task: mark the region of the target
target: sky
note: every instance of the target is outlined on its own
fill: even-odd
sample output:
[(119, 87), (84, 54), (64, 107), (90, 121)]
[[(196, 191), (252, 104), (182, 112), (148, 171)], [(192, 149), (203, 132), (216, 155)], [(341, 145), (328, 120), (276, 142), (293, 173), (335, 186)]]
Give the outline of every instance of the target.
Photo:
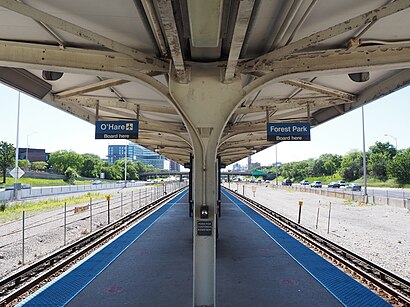
[[(20, 95), (20, 114), (19, 147), (43, 148), (48, 152), (53, 152), (59, 150), (72, 150), (78, 153), (94, 153), (105, 159), (108, 153), (108, 145), (126, 144), (124, 140), (95, 140), (95, 126), (24, 94)], [(353, 150), (362, 150), (363, 146), (362, 129), (362, 110), (359, 108), (312, 129), (311, 134), (311, 141), (291, 142), (282, 142), (277, 145), (277, 161), (284, 163), (318, 157), (322, 154), (329, 153), (343, 155)], [(364, 107), (365, 141), (366, 150), (377, 141), (390, 143), (395, 146), (397, 141), (397, 149), (410, 148), (410, 86), (401, 90), (368, 104)], [(18, 92), (0, 83), (0, 140), (16, 145), (17, 128)], [(252, 162), (259, 162), (262, 166), (272, 165), (276, 161), (275, 147), (273, 146), (252, 156)], [(244, 159), (238, 163), (245, 165), (248, 161)]]

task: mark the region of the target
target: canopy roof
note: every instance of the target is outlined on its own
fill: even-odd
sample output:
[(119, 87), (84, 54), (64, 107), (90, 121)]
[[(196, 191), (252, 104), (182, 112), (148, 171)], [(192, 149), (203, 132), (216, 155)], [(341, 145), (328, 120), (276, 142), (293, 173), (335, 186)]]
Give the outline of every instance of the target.
[(220, 82), (228, 83), (237, 78), (241, 79), (245, 98), (231, 116), (222, 135), (218, 152), (224, 163), (232, 163), (275, 144), (266, 140), (266, 122), (309, 122), (313, 127), (407, 85), (410, 79), (410, 0), (328, 0), (324, 1), (310, 0), (157, 0), (95, 0), (77, 1), (55, 0), (0, 0), (0, 81), (14, 87), (47, 103), (91, 123), (97, 120), (140, 119), (139, 139), (133, 141), (180, 163), (188, 162), (191, 150), (191, 141), (180, 112), (174, 105), (168, 85), (171, 76), (181, 83), (190, 83), (190, 69), (204, 65), (220, 68)]

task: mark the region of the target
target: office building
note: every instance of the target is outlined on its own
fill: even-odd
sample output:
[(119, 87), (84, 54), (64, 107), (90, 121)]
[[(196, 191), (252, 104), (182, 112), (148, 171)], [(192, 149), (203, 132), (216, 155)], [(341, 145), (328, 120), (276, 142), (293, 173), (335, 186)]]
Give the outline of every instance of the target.
[(165, 158), (156, 153), (149, 150), (140, 145), (131, 143), (127, 145), (108, 145), (108, 162), (112, 164), (116, 161), (125, 158), (125, 156), (135, 162), (139, 161), (145, 165), (151, 165), (159, 169), (169, 169), (171, 163)]

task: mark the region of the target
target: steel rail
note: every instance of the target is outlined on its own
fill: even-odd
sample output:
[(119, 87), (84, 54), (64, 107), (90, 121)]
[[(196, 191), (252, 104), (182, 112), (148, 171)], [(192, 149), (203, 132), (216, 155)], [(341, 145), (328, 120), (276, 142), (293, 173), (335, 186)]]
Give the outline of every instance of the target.
[(24, 294), (43, 283), (44, 281), (62, 273), (77, 261), (89, 253), (107, 242), (140, 219), (162, 205), (172, 197), (187, 187), (183, 187), (146, 205), (136, 210), (114, 222), (80, 239), (75, 242), (60, 249), (48, 256), (32, 264), (1, 280), (0, 281), (0, 306), (5, 306), (18, 299)]
[[(410, 306), (410, 281), (403, 278), (377, 265), (333, 242), (304, 227), (297, 223), (274, 211), (259, 203), (232, 190), (225, 189), (230, 193), (242, 200), (245, 204), (266, 217), (276, 225), (284, 229), (306, 245), (314, 250), (323, 257), (325, 256), (329, 258), (333, 264), (347, 268), (345, 271), (351, 275), (357, 274), (357, 276), (351, 276), (356, 279), (360, 275), (360, 282), (384, 298), (389, 297), (392, 303), (399, 306)], [(375, 291), (376, 287), (380, 291)]]

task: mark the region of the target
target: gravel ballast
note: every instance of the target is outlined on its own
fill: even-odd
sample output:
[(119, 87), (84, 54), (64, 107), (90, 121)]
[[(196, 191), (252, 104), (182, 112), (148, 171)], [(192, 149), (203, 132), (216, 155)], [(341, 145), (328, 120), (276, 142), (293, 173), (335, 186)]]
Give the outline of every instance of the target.
[[(298, 219), (299, 201), (303, 201), (301, 216), (301, 224), (328, 239), (396, 274), (410, 281), (410, 266), (408, 262), (410, 255), (410, 211), (406, 209), (393, 207), (385, 205), (372, 205), (336, 198), (284, 189), (276, 189), (269, 184), (245, 185), (245, 195), (296, 222)], [(27, 238), (25, 242), (25, 264), (28, 264), (62, 247), (64, 243), (62, 226), (57, 226), (56, 222), (45, 223), (35, 232), (31, 231), (26, 234)], [(21, 262), (22, 258), (21, 235), (19, 231), (20, 222), (0, 224), (0, 246), (5, 246), (0, 248), (0, 278), (1, 278), (22, 267)], [(85, 219), (67, 226), (67, 243), (89, 233), (89, 220)], [(39, 214), (31, 219), (28, 223), (42, 223), (58, 215), (61, 223), (63, 208)], [(106, 224), (107, 220), (106, 214), (97, 215), (98, 209), (93, 220), (94, 230)], [(112, 211), (112, 219), (118, 219), (122, 214), (118, 207)], [(133, 209), (128, 205), (123, 208), (123, 215)], [(88, 212), (78, 214), (78, 216), (85, 218)], [(12, 236), (3, 236), (13, 231), (17, 232)], [(329, 210), (330, 208), (330, 225), (328, 234)], [(239, 192), (243, 192), (244, 188), (240, 187)], [(252, 187), (256, 191), (253, 197)], [(134, 209), (140, 205), (136, 204)], [(14, 241), (14, 245), (9, 244)]]
[[(410, 281), (410, 266), (408, 262), (410, 257), (410, 210), (384, 205), (365, 204), (349, 200), (308, 193), (298, 192), (291, 189), (276, 189), (271, 185), (259, 184), (253, 185), (247, 184), (245, 188), (245, 195), (296, 222), (298, 221), (299, 201), (303, 201), (300, 224), (309, 229), (355, 253)], [(330, 208), (330, 225), (328, 234), (329, 210)], [(243, 188), (239, 187), (238, 192), (243, 193)], [(231, 188), (237, 187), (235, 183)], [(255, 189), (255, 196), (252, 195)]]

